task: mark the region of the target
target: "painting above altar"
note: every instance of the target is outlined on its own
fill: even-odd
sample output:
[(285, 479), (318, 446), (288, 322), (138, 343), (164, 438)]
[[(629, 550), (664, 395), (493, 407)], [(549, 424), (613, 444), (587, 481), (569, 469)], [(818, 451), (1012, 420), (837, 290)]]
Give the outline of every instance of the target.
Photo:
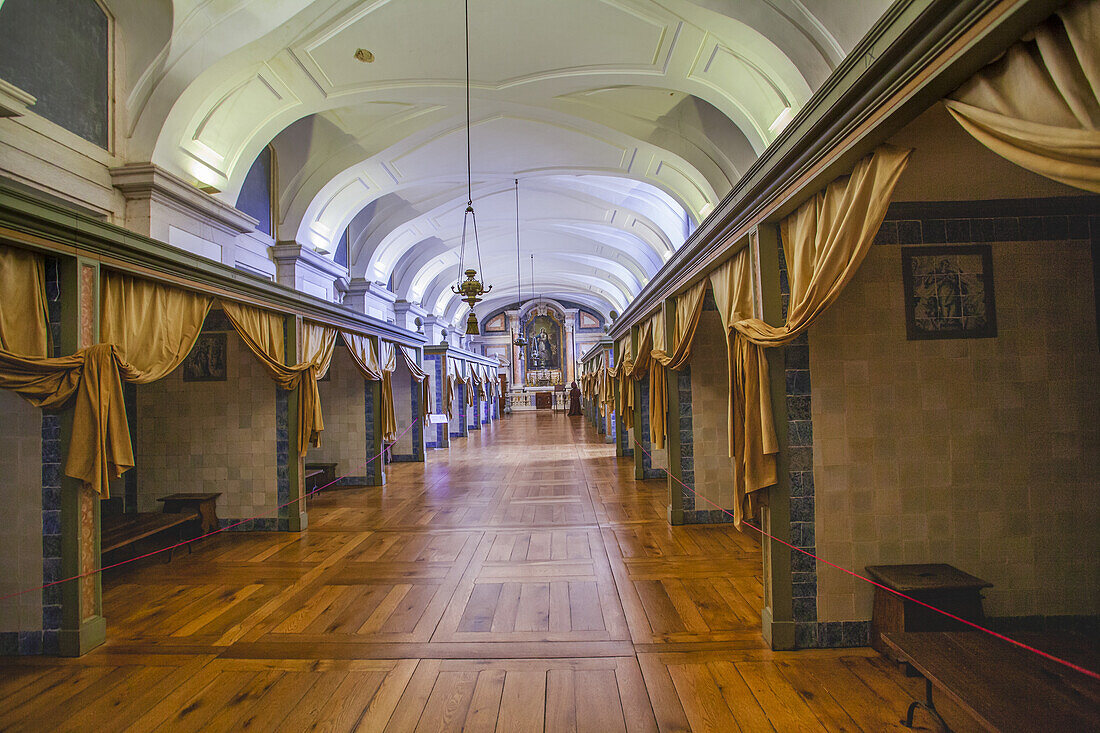
[(526, 366), (528, 370), (562, 370), (562, 323), (549, 314), (533, 316), (526, 324), (525, 335), (527, 342)]

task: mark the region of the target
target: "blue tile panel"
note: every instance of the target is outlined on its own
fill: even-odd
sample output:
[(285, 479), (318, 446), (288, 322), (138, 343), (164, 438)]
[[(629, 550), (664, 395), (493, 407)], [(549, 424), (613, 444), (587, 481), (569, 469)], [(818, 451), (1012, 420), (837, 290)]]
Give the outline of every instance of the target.
[(696, 511), (696, 502), (694, 472), (694, 442), (691, 382), (691, 372), (689, 364), (681, 371), (677, 371), (677, 415), (681, 457), (680, 462), (680, 479), (686, 487), (674, 482), (674, 490), (679, 489), (681, 496), (681, 505), (685, 523), (714, 523), (705, 517), (706, 511)]
[[(776, 352), (784, 357), (788, 424), (790, 503), (790, 540), (793, 545), (812, 553), (816, 551), (815, 530), (813, 464), (813, 434), (812, 425), (808, 336), (804, 334)], [(792, 551), (791, 556), (793, 619), (796, 623), (796, 637), (799, 626), (803, 627), (802, 640), (817, 639), (816, 631), (811, 635), (806, 629), (817, 627), (817, 577), (815, 560), (800, 552)], [(781, 241), (779, 247), (780, 284), (783, 315), (786, 319), (789, 302), (789, 280)], [(831, 634), (822, 638), (833, 638)]]
[[(375, 461), (383, 461), (381, 457), (375, 458), (383, 449), (382, 435), (376, 433), (375, 406), (376, 382), (364, 380), (364, 445), (365, 451), (364, 464), (367, 475), (373, 477), (376, 473)], [(384, 462), (381, 466), (382, 474), (382, 483), (385, 484)], [(375, 480), (372, 478), (369, 483), (373, 486)]]
[[(442, 360), (439, 354), (425, 354), (424, 359), (426, 369), (432, 381), (433, 398), (437, 413), (446, 412), (443, 404), (442, 383)], [(440, 448), (444, 446), (446, 425), (436, 423), (429, 428), (425, 441), (425, 448)]]
[(450, 432), (450, 437), (452, 438), (468, 436), (467, 419), (467, 409), (465, 393), (466, 384), (455, 384), (455, 398), (458, 410), (457, 422), (459, 426), (459, 430)]
[(650, 435), (649, 412), (649, 380), (647, 376), (638, 382), (640, 394), (637, 406), (635, 410), (635, 421), (638, 427), (636, 436), (643, 448), (642, 463), (642, 473), (643, 479), (665, 478), (665, 473), (662, 469), (652, 467), (650, 456), (652, 449)]
[[(60, 419), (57, 414), (43, 411), (41, 426), (42, 450), (42, 551), (43, 561), (42, 580), (44, 585), (61, 579), (61, 457)], [(42, 589), (42, 623), (40, 629), (0, 634), (0, 655), (59, 654), (59, 632), (61, 628), (61, 585)], [(59, 258), (47, 255), (45, 285), (47, 297), (47, 312), (53, 357), (61, 357), (61, 307), (59, 269)]]
[(996, 242), (1055, 241), (1071, 239), (1088, 239), (1098, 234), (1096, 217), (1097, 205), (1095, 196), (1049, 198), (930, 202), (896, 202), (890, 205), (884, 221), (876, 235), (874, 243), (885, 245), (961, 244)]

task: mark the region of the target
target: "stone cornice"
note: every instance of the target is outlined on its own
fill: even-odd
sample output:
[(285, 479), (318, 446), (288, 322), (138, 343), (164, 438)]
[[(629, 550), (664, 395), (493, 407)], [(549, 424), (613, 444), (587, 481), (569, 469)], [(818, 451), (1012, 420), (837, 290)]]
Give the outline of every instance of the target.
[(36, 104), (36, 98), (32, 95), (17, 87), (5, 81), (0, 78), (0, 117), (17, 117), (25, 115), (30, 107)]
[(782, 218), (804, 198), (844, 172), (896, 130), (950, 92), (1029, 29), (1062, 5), (1056, 0), (906, 0), (892, 5), (713, 211), (638, 294), (611, 327), (610, 336), (618, 338), (661, 306), (663, 300), (684, 290), (745, 244), (744, 239), (757, 224)]
[(132, 163), (109, 170), (113, 186), (119, 190), (128, 201), (150, 199), (174, 208), (184, 213), (196, 214), (230, 234), (239, 234), (255, 230), (259, 220), (197, 189), (182, 179), (151, 163)]
[[(302, 246), (295, 242), (280, 242), (272, 248), (273, 256), (277, 263), (282, 264), (289, 262), (293, 262), (304, 265), (320, 273), (333, 278), (347, 278), (348, 273), (347, 269), (314, 250), (310, 248)], [(349, 290), (351, 289), (353, 284), (349, 284)]]
[(614, 340), (606, 337), (601, 339), (581, 357), (580, 362), (586, 363), (592, 360), (597, 356), (602, 354), (609, 348), (613, 348), (614, 344)]
[(196, 257), (188, 252), (41, 199), (19, 190), (0, 186), (0, 238), (30, 248), (96, 260), (109, 267), (143, 277), (289, 314), (301, 316), (320, 323), (366, 335), (376, 335), (409, 346), (420, 346), (426, 341), (423, 335), (399, 327), (214, 261)]

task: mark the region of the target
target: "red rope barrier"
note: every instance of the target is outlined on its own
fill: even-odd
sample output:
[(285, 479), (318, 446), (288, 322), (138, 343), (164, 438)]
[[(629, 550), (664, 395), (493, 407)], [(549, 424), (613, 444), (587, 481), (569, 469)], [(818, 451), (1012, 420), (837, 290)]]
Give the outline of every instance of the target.
[[(223, 532), (251, 521), (267, 517), (257, 516), (240, 520), (205, 534), (123, 561), (91, 570), (86, 572), (39, 586), (29, 588), (9, 594), (0, 597), (1, 601), (87, 577), (171, 550)], [(302, 496), (276, 506), (275, 511), (299, 502), (337, 482), (345, 476), (341, 476), (326, 484), (316, 488)], [(410, 424), (395, 440), (399, 440), (422, 418), (416, 418)], [(360, 465), (364, 467), (370, 465), (384, 454), (385, 448), (380, 453)]]
[[(887, 591), (903, 599), (917, 604), (997, 638), (1096, 679), (1100, 679), (1100, 674), (1009, 637), (931, 605), (822, 558), (808, 551), (776, 537), (762, 529), (743, 519), (742, 523), (766, 537), (812, 558), (816, 561), (841, 571), (851, 576)], [(705, 497), (672, 474), (666, 469), (662, 468), (666, 475), (696, 496), (732, 518), (734, 514)], [(652, 454), (635, 438), (634, 442), (652, 461)]]

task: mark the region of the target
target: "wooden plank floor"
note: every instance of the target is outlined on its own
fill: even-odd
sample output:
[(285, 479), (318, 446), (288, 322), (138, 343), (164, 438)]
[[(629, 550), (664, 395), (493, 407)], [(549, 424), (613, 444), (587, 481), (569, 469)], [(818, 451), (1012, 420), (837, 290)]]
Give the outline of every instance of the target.
[(920, 687), (867, 649), (773, 653), (762, 642), (759, 631), (762, 596), (759, 546), (728, 526), (669, 527), (664, 518), (665, 482), (634, 482), (631, 465), (580, 420), (544, 413), (518, 413), (443, 451), (431, 451), (427, 464), (394, 464), (387, 487), (326, 492), (310, 505), (310, 529), (300, 534), (220, 534), (166, 565), (154, 561), (113, 573), (103, 581), (109, 643), (80, 659), (0, 659), (0, 730), (326, 730), (405, 731), (900, 730), (899, 717)]

